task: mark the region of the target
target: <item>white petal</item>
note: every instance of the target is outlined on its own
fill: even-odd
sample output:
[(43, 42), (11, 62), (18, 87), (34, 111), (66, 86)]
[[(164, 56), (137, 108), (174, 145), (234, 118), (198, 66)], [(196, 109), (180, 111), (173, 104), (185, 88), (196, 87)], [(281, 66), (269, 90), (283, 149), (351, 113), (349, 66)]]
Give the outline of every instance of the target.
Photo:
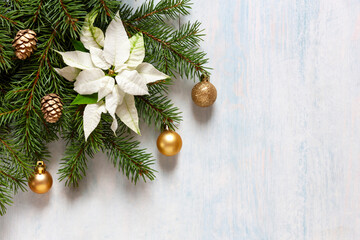
[(104, 87), (103, 79), (105, 76), (104, 72), (100, 69), (88, 69), (90, 70), (85, 70), (81, 72), (77, 78), (75, 83), (74, 86), (74, 90), (80, 94), (86, 95), (89, 94), (97, 93), (102, 87)]
[(107, 95), (111, 93), (114, 88), (115, 84), (115, 82), (114, 78), (107, 76), (106, 76), (101, 79), (102, 82), (100, 83), (101, 85), (101, 87), (98, 93), (98, 101), (99, 101), (103, 98), (107, 96)]
[(114, 70), (116, 73), (119, 73), (123, 71), (124, 70), (128, 69), (126, 65), (124, 64), (122, 65), (116, 66)]
[(54, 68), (54, 69), (56, 72), (67, 80), (72, 82), (73, 81), (75, 80), (81, 71), (82, 70), (72, 67), (68, 66), (61, 69), (57, 68)]
[(113, 121), (111, 125), (111, 129), (114, 133), (116, 136), (116, 131), (118, 127), (118, 123), (116, 117), (115, 118), (114, 116)]
[(107, 62), (115, 66), (119, 66), (123, 64), (128, 60), (130, 52), (130, 43), (126, 32), (122, 22), (118, 13), (109, 25), (106, 31), (105, 37), (104, 50), (104, 56)]
[(98, 48), (90, 47), (90, 52), (91, 58), (96, 67), (100, 68), (104, 70), (108, 70), (111, 66), (111, 65), (107, 63), (103, 55), (103, 50), (102, 50)]
[(118, 124), (115, 115), (118, 106), (122, 104), (125, 93), (120, 89), (118, 85), (116, 85), (113, 89), (112, 93), (106, 96), (105, 100), (106, 108), (109, 113), (113, 118), (113, 122), (111, 128), (113, 131), (115, 133), (118, 127)]
[(91, 46), (92, 47), (100, 49), (104, 46), (104, 34), (101, 29), (98, 28), (93, 26), (93, 24), (96, 18), (97, 14), (92, 14), (91, 16), (89, 15), (86, 17), (84, 25), (81, 31), (80, 39), (82, 43), (83, 43), (86, 49), (90, 50)]
[(156, 69), (154, 66), (148, 63), (141, 63), (136, 69), (139, 73), (145, 80), (147, 84), (150, 83), (165, 79), (170, 78), (170, 77)]
[(87, 140), (90, 134), (95, 130), (99, 123), (101, 119), (101, 115), (102, 113), (106, 113), (106, 109), (104, 104), (102, 103), (99, 103), (95, 104), (90, 104), (85, 107), (83, 118), (85, 139)]
[(62, 55), (64, 62), (69, 66), (81, 69), (83, 70), (88, 69), (94, 68), (96, 66), (94, 66), (89, 53), (78, 51), (71, 51), (67, 52), (57, 52)]
[(112, 93), (106, 96), (105, 100), (106, 108), (110, 115), (114, 117), (117, 107), (122, 104), (125, 93), (116, 85), (113, 89)]
[(136, 71), (133, 71), (125, 70), (121, 72), (116, 76), (116, 81), (120, 88), (125, 92), (132, 95), (144, 95), (148, 94), (148, 89), (145, 81), (141, 75)]
[(88, 28), (90, 27), (84, 27), (81, 33), (80, 40), (84, 45), (85, 48), (89, 50), (92, 47), (101, 49), (104, 45), (104, 38), (105, 40), (104, 34), (100, 28), (94, 27)]
[(131, 46), (130, 55), (128, 61), (125, 63), (128, 67), (129, 68), (133, 70), (140, 64), (144, 61), (145, 55), (144, 39), (142, 33), (139, 33), (130, 38), (130, 48)]
[(139, 121), (137, 109), (136, 109), (134, 96), (127, 94), (126, 94), (123, 100), (123, 102), (117, 109), (116, 113), (124, 124), (127, 126), (132, 130), (138, 134), (141, 135), (139, 127)]

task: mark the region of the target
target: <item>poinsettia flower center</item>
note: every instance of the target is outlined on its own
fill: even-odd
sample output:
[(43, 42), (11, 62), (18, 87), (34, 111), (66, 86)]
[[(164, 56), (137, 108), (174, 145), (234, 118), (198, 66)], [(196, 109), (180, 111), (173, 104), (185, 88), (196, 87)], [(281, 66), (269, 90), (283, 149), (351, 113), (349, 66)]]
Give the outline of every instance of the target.
[(113, 69), (109, 69), (108, 72), (109, 77), (110, 76), (114, 76), (115, 75), (115, 71)]

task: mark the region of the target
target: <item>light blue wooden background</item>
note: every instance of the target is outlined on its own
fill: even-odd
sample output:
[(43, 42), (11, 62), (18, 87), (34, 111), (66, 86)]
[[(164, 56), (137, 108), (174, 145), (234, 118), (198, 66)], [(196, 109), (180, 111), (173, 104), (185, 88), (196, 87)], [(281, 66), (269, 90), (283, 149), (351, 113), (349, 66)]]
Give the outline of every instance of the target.
[[(0, 239), (8, 240), (37, 239), (95, 239), (205, 239), (258, 239), (357, 240), (360, 236), (360, 0), (196, 0), (190, 19), (203, 22), (207, 35), (203, 46), (211, 59), (211, 66), (215, 68), (212, 80), (217, 85), (219, 97), (215, 107), (205, 110), (195, 107), (191, 101), (190, 94), (193, 82), (180, 79), (170, 95), (184, 113), (184, 121), (179, 131), (184, 141), (183, 151), (178, 157), (168, 159), (160, 156), (156, 167), (159, 172), (155, 182), (133, 186), (101, 155), (90, 161), (87, 178), (77, 190), (67, 188), (56, 182), (50, 194), (43, 196), (35, 195), (29, 192), (18, 195), (14, 205), (5, 217), (0, 218)], [(155, 141), (158, 133), (143, 125), (143, 146), (156, 153)], [(54, 160), (48, 168), (52, 173), (56, 172), (64, 147), (63, 142), (51, 145)]]

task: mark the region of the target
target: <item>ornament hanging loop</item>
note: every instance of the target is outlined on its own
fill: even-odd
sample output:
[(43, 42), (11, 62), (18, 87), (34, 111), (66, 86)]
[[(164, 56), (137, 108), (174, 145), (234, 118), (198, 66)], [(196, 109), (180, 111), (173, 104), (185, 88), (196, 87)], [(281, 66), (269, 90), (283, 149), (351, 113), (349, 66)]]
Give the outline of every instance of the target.
[(161, 125), (161, 132), (168, 131), (171, 129), (169, 127), (166, 123), (164, 119), (163, 122)]

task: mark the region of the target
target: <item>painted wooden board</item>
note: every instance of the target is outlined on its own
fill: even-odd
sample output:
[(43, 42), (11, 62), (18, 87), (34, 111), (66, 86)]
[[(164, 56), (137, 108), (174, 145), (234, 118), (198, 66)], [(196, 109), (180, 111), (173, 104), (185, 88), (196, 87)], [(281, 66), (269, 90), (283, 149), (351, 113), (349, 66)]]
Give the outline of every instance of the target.
[[(207, 33), (203, 47), (209, 54), (214, 69), (212, 80), (218, 88), (219, 99), (212, 109), (200, 109), (192, 104), (190, 94), (193, 82), (181, 79), (174, 87), (171, 96), (184, 113), (184, 121), (179, 130), (184, 142), (183, 151), (175, 158), (160, 157), (156, 167), (159, 171), (157, 180), (151, 183), (132, 185), (101, 155), (90, 161), (88, 175), (79, 189), (68, 189), (56, 182), (50, 194), (43, 196), (27, 193), (19, 194), (6, 216), (0, 218), (0, 238), (5, 240), (122, 239), (176, 240), (193, 239), (300, 240), (360, 240), (360, 0), (196, 0), (190, 20), (200, 19)], [(143, 146), (157, 154), (155, 143), (158, 133), (143, 125)], [(53, 160), (48, 168), (55, 174), (64, 149), (64, 143), (51, 144)]]

